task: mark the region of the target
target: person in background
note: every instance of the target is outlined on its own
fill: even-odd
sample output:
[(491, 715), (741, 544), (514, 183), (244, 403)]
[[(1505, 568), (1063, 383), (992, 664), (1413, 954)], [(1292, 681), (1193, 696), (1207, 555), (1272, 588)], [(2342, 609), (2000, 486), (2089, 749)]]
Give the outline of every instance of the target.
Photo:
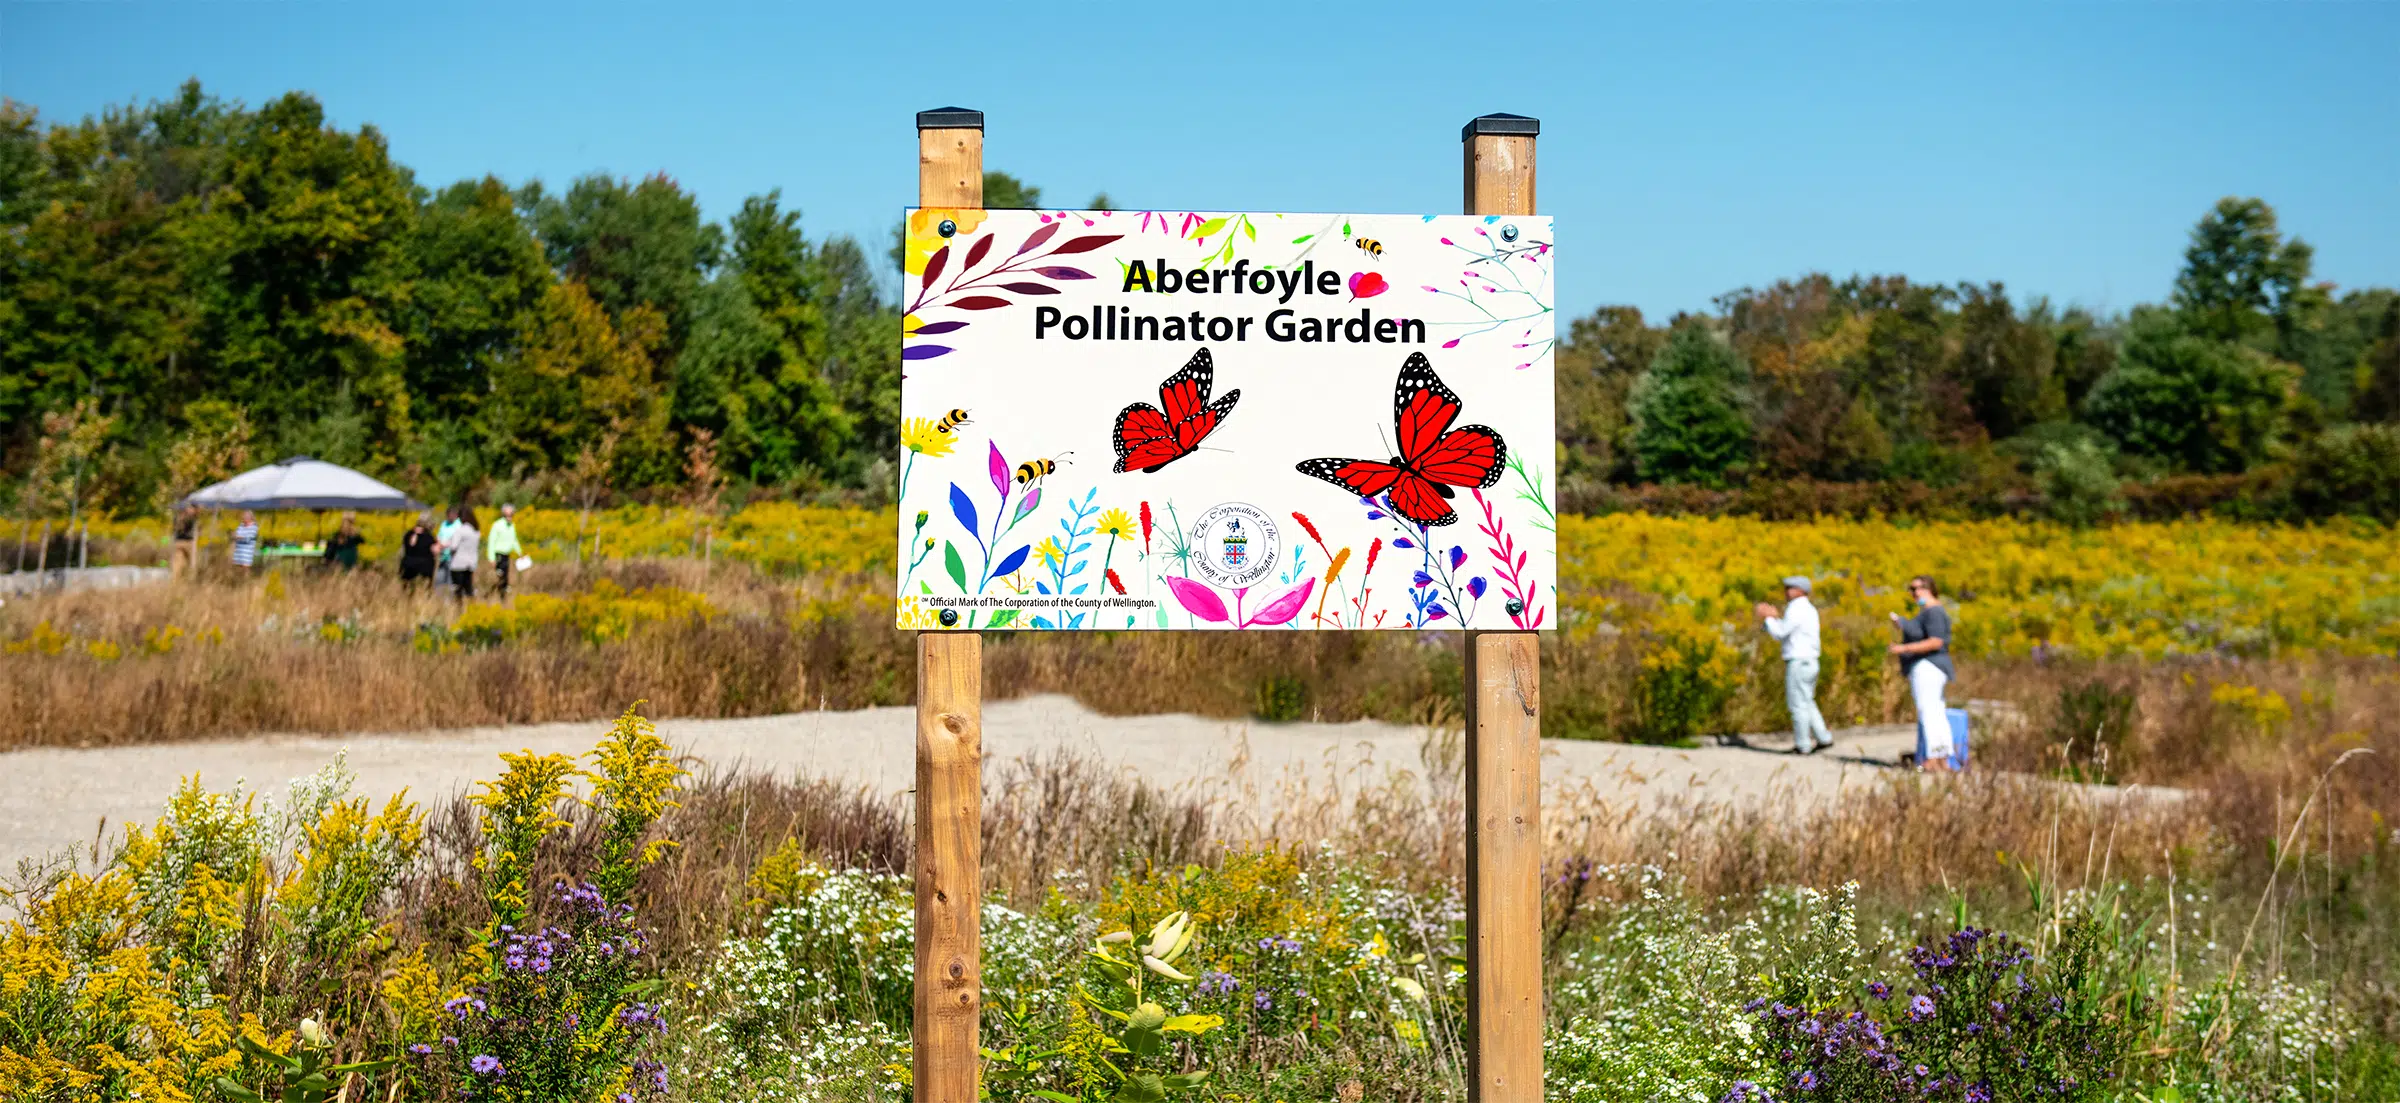
[(439, 548), (430, 512), (419, 514), (412, 526), (403, 536), (401, 545), (400, 578), (404, 585), (434, 579)]
[(354, 513), (345, 512), (336, 533), (326, 541), (323, 557), (326, 563), (339, 565), (344, 570), (356, 569), (359, 561), (359, 549), (363, 542)]
[(457, 511), (457, 521), (449, 539), (447, 556), (451, 580), (457, 594), (462, 600), (474, 598), (474, 576), (479, 556), (480, 532), (471, 508), (462, 506)]
[(1956, 676), (1948, 646), (1952, 633), (1950, 617), (1940, 599), (1937, 585), (1930, 576), (1919, 576), (1909, 581), (1908, 590), (1920, 608), (1915, 616), (1906, 618), (1892, 613), (1892, 621), (1902, 634), (1901, 642), (1891, 645), (1888, 651), (1899, 658), (1914, 701), (1924, 752), (1921, 768), (1934, 771), (1949, 771), (1954, 748), (1944, 693), (1947, 683)]
[(493, 565), (496, 597), (506, 600), (514, 568), (514, 559), (522, 554), (522, 548), (513, 523), (514, 509), (512, 504), (503, 503), (487, 541), (489, 557)]
[(171, 577), (179, 580), (191, 573), (196, 563), (198, 528), (198, 510), (187, 503), (177, 511), (173, 523), (170, 562)]
[(440, 552), (436, 558), (433, 580), (436, 587), (451, 586), (449, 549), (450, 550), (463, 506), (454, 506), (443, 515), (443, 520), (435, 531), (436, 542)]
[(260, 531), (253, 511), (245, 510), (240, 514), (240, 522), (233, 533), (231, 545), (231, 560), (235, 566), (246, 570), (255, 566), (260, 540)]
[(1795, 754), (1806, 755), (1833, 745), (1833, 738), (1813, 698), (1822, 654), (1820, 617), (1811, 600), (1811, 580), (1803, 575), (1784, 578), (1783, 583), (1788, 605), (1779, 613), (1772, 604), (1760, 602), (1754, 608), (1768, 634), (1781, 643), (1786, 672), (1785, 677), (1786, 701), (1793, 725)]

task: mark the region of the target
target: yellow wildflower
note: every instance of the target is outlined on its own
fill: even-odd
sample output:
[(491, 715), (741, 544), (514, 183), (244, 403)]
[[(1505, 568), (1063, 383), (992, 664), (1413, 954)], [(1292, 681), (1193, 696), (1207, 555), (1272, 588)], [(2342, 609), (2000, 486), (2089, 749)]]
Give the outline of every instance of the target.
[(1035, 551), (1046, 566), (1056, 567), (1062, 560), (1065, 552), (1054, 537), (1045, 539), (1041, 544), (1036, 546)]
[(941, 430), (933, 420), (921, 418), (909, 418), (904, 421), (902, 436), (904, 446), (912, 452), (939, 457), (949, 455), (957, 443), (957, 434)]
[(1101, 515), (1098, 522), (1098, 534), (1117, 538), (1130, 539), (1138, 536), (1138, 530), (1132, 518), (1121, 509), (1112, 507)]

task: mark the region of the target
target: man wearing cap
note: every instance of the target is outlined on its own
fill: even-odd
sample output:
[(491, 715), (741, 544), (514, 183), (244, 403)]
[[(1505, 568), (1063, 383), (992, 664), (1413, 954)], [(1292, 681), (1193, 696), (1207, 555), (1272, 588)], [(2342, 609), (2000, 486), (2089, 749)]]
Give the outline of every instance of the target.
[(1803, 575), (1783, 579), (1788, 604), (1779, 614), (1772, 604), (1761, 602), (1754, 609), (1769, 635), (1781, 643), (1786, 666), (1786, 700), (1793, 723), (1796, 754), (1806, 755), (1831, 746), (1834, 741), (1814, 700), (1821, 648), (1819, 615), (1810, 599), (1811, 580)]

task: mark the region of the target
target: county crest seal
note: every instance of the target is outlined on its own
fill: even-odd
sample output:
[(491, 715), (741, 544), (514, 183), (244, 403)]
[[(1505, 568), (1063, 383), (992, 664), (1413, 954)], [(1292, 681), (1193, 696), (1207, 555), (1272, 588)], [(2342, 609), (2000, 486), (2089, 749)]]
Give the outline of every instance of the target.
[(1223, 503), (1201, 512), (1191, 526), (1190, 539), (1196, 553), (1191, 559), (1192, 571), (1205, 581), (1221, 589), (1245, 589), (1270, 578), (1280, 556), (1281, 533), (1272, 516), (1247, 503)]

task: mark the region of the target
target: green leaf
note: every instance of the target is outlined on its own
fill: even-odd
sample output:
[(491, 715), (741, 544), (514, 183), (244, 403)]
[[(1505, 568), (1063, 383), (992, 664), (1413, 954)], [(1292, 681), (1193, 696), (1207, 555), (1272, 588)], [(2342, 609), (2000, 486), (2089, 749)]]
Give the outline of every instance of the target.
[(944, 569), (962, 593), (966, 590), (965, 582), (966, 574), (963, 559), (953, 541), (944, 541)]
[(1082, 1101), (1055, 1091), (1044, 1089), (1035, 1089), (1029, 1094), (1057, 1103), (1082, 1103)]
[(1304, 243), (1312, 239), (1316, 235), (1312, 234), (1307, 234), (1293, 239), (1291, 243), (1296, 245)]
[(1013, 608), (996, 610), (987, 622), (986, 627), (991, 628), (998, 628), (1014, 623), (1021, 610)]
[(1186, 1014), (1167, 1019), (1160, 1028), (1164, 1032), (1178, 1032), (1201, 1034), (1224, 1024), (1224, 1018), (1211, 1014)]
[(1227, 220), (1221, 217), (1208, 220), (1198, 226), (1192, 237), (1203, 239), (1216, 233), (1224, 227)]
[(1245, 217), (1242, 223), (1243, 230), (1249, 240), (1256, 241), (1257, 233), (1255, 226)]
[(220, 1075), (214, 1082), (216, 1089), (226, 1097), (239, 1103), (264, 1103), (264, 1097), (256, 1092)]
[(1180, 1091), (1196, 1087), (1206, 1081), (1210, 1074), (1206, 1069), (1189, 1073), (1172, 1075), (1163, 1078), (1164, 1086), (1172, 1090)]
[(1155, 1074), (1143, 1074), (1127, 1078), (1113, 1098), (1118, 1103), (1163, 1103), (1167, 1096), (1167, 1089), (1163, 1079)]
[(1157, 1029), (1138, 1026), (1130, 1026), (1122, 1033), (1121, 1040), (1125, 1047), (1137, 1056), (1150, 1057), (1158, 1055), (1163, 1050), (1163, 1037)]
[(1341, 232), (1341, 236), (1345, 238), (1352, 236), (1351, 225), (1346, 221), (1342, 223)]

